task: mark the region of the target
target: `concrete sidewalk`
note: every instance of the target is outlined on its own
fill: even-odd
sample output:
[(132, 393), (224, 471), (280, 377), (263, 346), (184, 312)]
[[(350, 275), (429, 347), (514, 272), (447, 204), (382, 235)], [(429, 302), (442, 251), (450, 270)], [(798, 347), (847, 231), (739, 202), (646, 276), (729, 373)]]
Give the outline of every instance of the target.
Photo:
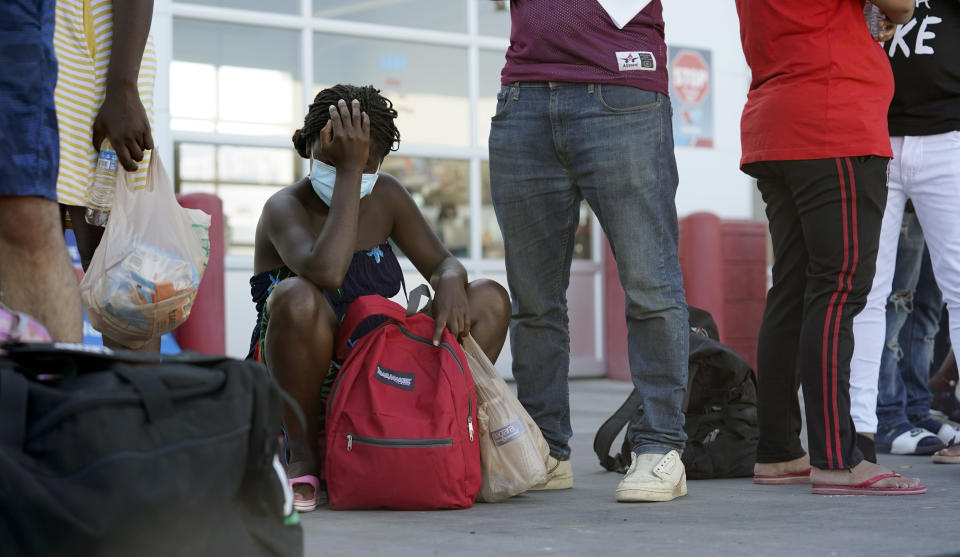
[(622, 403), (632, 385), (604, 380), (576, 380), (571, 382), (574, 488), (566, 491), (528, 493), (499, 504), (479, 504), (468, 510), (431, 512), (363, 511), (331, 511), (325, 508), (302, 516), (308, 555), (392, 556), (449, 555), (505, 556), (520, 555), (702, 555), (960, 555), (960, 465), (935, 465), (926, 457), (880, 455), (880, 462), (906, 475), (918, 475), (929, 488), (926, 495), (893, 497), (847, 497), (811, 495), (809, 486), (756, 486), (748, 479), (689, 481), (689, 495), (668, 503), (617, 504), (613, 493), (621, 476), (602, 470), (591, 448), (596, 429)]

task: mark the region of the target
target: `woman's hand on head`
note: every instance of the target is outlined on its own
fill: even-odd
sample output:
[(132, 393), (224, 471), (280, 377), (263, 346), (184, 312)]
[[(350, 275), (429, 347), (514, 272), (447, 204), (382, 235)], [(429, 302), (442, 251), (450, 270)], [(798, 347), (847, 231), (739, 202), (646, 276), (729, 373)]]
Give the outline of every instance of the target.
[(460, 341), (470, 333), (470, 309), (463, 277), (458, 274), (452, 274), (440, 278), (436, 285), (433, 306), (433, 314), (436, 324), (433, 341), (435, 345), (439, 345), (444, 326)]
[(327, 159), (339, 170), (355, 170), (361, 172), (366, 165), (369, 157), (370, 143), (370, 122), (369, 117), (366, 113), (361, 111), (359, 101), (353, 99), (350, 108), (342, 98), (336, 105), (329, 105), (330, 119), (324, 127), (321, 134), (322, 150)]

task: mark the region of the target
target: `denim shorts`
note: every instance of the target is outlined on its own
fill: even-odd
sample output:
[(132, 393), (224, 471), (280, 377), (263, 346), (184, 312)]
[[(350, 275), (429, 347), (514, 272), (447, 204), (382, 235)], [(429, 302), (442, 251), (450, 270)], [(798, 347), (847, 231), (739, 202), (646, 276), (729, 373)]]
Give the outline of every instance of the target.
[(56, 185), (59, 157), (58, 131), (54, 102), (57, 67), (53, 46), (54, 14), (54, 0), (4, 0), (0, 5), (0, 196), (37, 196), (56, 201)]

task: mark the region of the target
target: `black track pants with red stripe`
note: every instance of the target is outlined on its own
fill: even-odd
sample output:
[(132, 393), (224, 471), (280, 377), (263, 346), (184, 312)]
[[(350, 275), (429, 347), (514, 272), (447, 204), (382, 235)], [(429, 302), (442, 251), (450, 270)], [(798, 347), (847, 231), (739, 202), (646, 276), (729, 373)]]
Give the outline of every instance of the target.
[(761, 463), (781, 462), (801, 457), (804, 453), (799, 437), (802, 425), (797, 388), (802, 384), (811, 465), (824, 469), (852, 468), (864, 458), (856, 446), (854, 425), (850, 415), (849, 376), (853, 345), (852, 324), (854, 316), (863, 308), (874, 274), (881, 222), (886, 198), (887, 158), (869, 156), (797, 161), (752, 162), (743, 169), (757, 180), (766, 208), (774, 255), (773, 284), (769, 291), (759, 337), (758, 360), (760, 438), (757, 459)]

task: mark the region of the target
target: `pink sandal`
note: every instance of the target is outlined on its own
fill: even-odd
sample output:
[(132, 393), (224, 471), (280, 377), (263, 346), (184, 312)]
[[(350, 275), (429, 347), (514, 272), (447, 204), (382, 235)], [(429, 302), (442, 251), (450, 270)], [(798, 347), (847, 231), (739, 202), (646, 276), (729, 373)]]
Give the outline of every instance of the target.
[(321, 503), (321, 494), (318, 477), (310, 474), (287, 479), (292, 490), (296, 484), (308, 484), (314, 489), (314, 495), (312, 499), (299, 499), (294, 494), (293, 508), (299, 512), (310, 512), (315, 510)]

